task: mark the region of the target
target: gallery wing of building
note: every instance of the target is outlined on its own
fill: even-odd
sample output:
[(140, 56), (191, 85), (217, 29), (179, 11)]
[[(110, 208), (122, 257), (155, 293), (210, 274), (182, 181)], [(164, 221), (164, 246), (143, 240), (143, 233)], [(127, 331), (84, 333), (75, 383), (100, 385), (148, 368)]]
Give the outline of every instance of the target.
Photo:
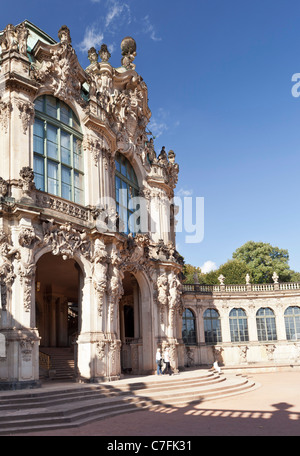
[[(25, 388), (39, 385), (41, 377), (57, 376), (59, 368), (54, 365), (55, 357), (64, 354), (73, 360), (73, 377), (78, 380), (95, 382), (119, 378), (123, 372), (138, 374), (155, 373), (157, 348), (169, 347), (171, 364), (174, 373), (187, 365), (210, 364), (218, 357), (231, 366), (250, 362), (272, 362), (277, 351), (285, 362), (292, 357), (296, 363), (300, 355), (297, 340), (298, 328), (288, 339), (284, 325), (284, 312), (288, 309), (289, 324), (299, 325), (299, 287), (271, 291), (265, 304), (263, 290), (249, 294), (246, 288), (242, 295), (223, 289), (215, 295), (211, 290), (183, 289), (180, 279), (182, 259), (175, 248), (174, 207), (172, 201), (179, 171), (173, 150), (156, 153), (151, 135), (147, 128), (151, 114), (148, 105), (147, 85), (135, 70), (136, 42), (129, 36), (121, 42), (121, 67), (113, 68), (109, 62), (110, 54), (104, 43), (99, 51), (91, 47), (88, 54), (90, 64), (85, 70), (81, 67), (71, 43), (70, 31), (65, 25), (60, 28), (57, 42), (27, 20), (17, 26), (10, 24), (0, 33), (0, 313), (0, 389)], [(259, 309), (279, 309), (279, 334), (281, 341), (277, 343), (268, 311), (261, 313), (260, 328), (270, 329), (271, 339), (260, 340), (255, 329), (255, 304)], [(230, 318), (234, 318), (235, 340), (230, 340)], [(249, 318), (249, 332), (244, 332)]]

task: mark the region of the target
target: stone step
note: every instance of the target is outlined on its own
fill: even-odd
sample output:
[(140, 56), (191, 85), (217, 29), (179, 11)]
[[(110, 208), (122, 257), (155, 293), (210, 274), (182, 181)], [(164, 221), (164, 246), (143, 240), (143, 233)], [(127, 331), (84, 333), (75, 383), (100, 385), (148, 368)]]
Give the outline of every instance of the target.
[(165, 391), (177, 391), (181, 388), (188, 389), (194, 389), (207, 385), (213, 385), (217, 383), (225, 381), (225, 378), (221, 378), (217, 376), (213, 378), (206, 377), (193, 379), (185, 379), (184, 381), (160, 382), (136, 383), (130, 386), (124, 385), (112, 387), (108, 385), (94, 387), (78, 388), (74, 388), (69, 391), (64, 390), (57, 390), (56, 392), (28, 394), (20, 394), (16, 397), (12, 397), (0, 396), (0, 411), (18, 409), (22, 407), (35, 407), (52, 405), (62, 403), (74, 399), (78, 400), (93, 397), (97, 398), (102, 397), (124, 395), (131, 391), (137, 395), (146, 393), (152, 396), (155, 393), (161, 394)]
[(24, 392), (1, 392), (0, 397), (0, 435), (20, 434), (44, 430), (78, 426), (88, 422), (135, 411), (147, 408), (153, 410), (158, 407), (182, 407), (190, 403), (196, 402), (243, 393), (252, 389), (256, 385), (245, 377), (233, 375), (227, 377), (218, 375), (208, 371), (199, 370), (192, 373), (182, 373), (177, 376), (154, 376), (130, 378), (112, 382), (107, 382), (97, 385), (72, 385), (67, 382), (64, 388), (62, 384), (51, 387)]
[(51, 364), (51, 368), (55, 371), (55, 375), (51, 380), (58, 380), (71, 379), (75, 378), (75, 374), (74, 367), (75, 369), (74, 355), (73, 351), (68, 347), (56, 348), (58, 347), (44, 347), (40, 350), (50, 356)]

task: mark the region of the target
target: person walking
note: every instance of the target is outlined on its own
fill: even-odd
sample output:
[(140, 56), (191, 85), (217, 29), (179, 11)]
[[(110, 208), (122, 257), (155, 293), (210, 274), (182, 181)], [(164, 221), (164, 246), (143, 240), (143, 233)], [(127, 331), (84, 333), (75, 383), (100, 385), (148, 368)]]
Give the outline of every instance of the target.
[(166, 365), (166, 366), (164, 370), (164, 374), (169, 373), (169, 375), (173, 375), (172, 374), (170, 366), (170, 359), (169, 350), (167, 347), (164, 352), (164, 362)]
[(159, 348), (158, 347), (156, 354), (157, 373), (157, 375), (163, 374), (162, 373), (162, 358), (161, 353)]

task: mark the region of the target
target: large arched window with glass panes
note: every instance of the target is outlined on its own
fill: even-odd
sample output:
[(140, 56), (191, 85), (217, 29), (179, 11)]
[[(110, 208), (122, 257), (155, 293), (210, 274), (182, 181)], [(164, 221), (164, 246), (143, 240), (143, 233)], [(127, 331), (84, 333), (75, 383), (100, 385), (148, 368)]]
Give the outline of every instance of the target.
[(256, 314), (256, 320), (258, 339), (260, 341), (272, 341), (277, 340), (277, 335), (276, 326), (275, 315), (272, 309), (268, 308), (260, 308)]
[(196, 322), (194, 313), (189, 309), (185, 309), (182, 316), (182, 338), (185, 344), (188, 345), (196, 345), (197, 342), (196, 337)]
[(220, 316), (217, 310), (215, 309), (209, 308), (204, 312), (203, 316), (204, 326), (205, 338), (205, 342), (208, 344), (215, 344), (220, 343), (222, 342), (221, 327), (221, 323)]
[(248, 329), (248, 323), (246, 314), (244, 310), (240, 308), (235, 308), (230, 311), (229, 317), (230, 329), (231, 338), (231, 342), (242, 342), (247, 341), (249, 340)]
[(134, 170), (128, 159), (121, 154), (117, 152), (115, 158), (115, 164), (116, 168), (115, 173), (116, 206), (119, 217), (119, 231), (127, 234), (130, 233), (136, 233), (140, 231), (140, 219), (134, 214), (138, 207), (133, 199), (139, 195), (139, 190), (138, 181)]
[(50, 95), (45, 95), (37, 98), (35, 102), (35, 119), (33, 131), (33, 143), (35, 184), (37, 189), (66, 199), (84, 205), (84, 190), (83, 181), (84, 177), (82, 149), (82, 135), (79, 122), (75, 114), (70, 107), (60, 100)]
[(296, 306), (289, 306), (285, 311), (284, 316), (286, 332), (286, 336), (287, 340), (300, 340), (300, 307)]

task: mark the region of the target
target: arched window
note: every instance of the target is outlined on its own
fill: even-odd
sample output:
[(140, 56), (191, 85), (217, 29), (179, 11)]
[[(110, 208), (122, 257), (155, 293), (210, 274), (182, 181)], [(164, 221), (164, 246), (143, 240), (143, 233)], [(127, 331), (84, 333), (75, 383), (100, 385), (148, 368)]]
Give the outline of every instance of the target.
[(139, 193), (139, 190), (137, 178), (133, 168), (128, 160), (121, 153), (116, 153), (115, 160), (116, 169), (115, 174), (116, 204), (116, 208), (119, 215), (119, 228), (120, 232), (129, 233), (135, 233), (139, 232), (139, 228), (140, 222), (139, 218), (135, 216), (136, 205), (131, 202), (132, 198), (137, 197)]
[(197, 343), (196, 336), (196, 326), (194, 313), (189, 309), (185, 309), (183, 313), (182, 320), (182, 338), (185, 344), (188, 345), (194, 345)]
[(79, 204), (84, 204), (83, 177), (82, 137), (79, 122), (74, 113), (65, 103), (58, 99), (48, 95), (44, 95), (36, 99), (35, 104), (35, 119), (33, 133), (34, 169), (36, 188), (51, 194), (56, 195)]
[(229, 315), (231, 342), (242, 342), (247, 341), (249, 340), (248, 331), (248, 327), (247, 318), (246, 314), (244, 310), (239, 308), (235, 308), (233, 309), (232, 309)]
[(300, 307), (296, 306), (291, 306), (286, 309), (286, 310), (284, 314), (285, 325), (286, 331), (286, 336), (287, 340), (299, 340), (300, 338)]
[(258, 337), (258, 341), (262, 341), (277, 340), (277, 335), (275, 317), (273, 310), (269, 308), (260, 308), (256, 314), (256, 321)]
[(219, 313), (214, 309), (207, 309), (204, 313), (203, 317), (204, 323), (205, 338), (205, 342), (208, 344), (214, 344), (222, 342), (221, 329), (221, 323)]

